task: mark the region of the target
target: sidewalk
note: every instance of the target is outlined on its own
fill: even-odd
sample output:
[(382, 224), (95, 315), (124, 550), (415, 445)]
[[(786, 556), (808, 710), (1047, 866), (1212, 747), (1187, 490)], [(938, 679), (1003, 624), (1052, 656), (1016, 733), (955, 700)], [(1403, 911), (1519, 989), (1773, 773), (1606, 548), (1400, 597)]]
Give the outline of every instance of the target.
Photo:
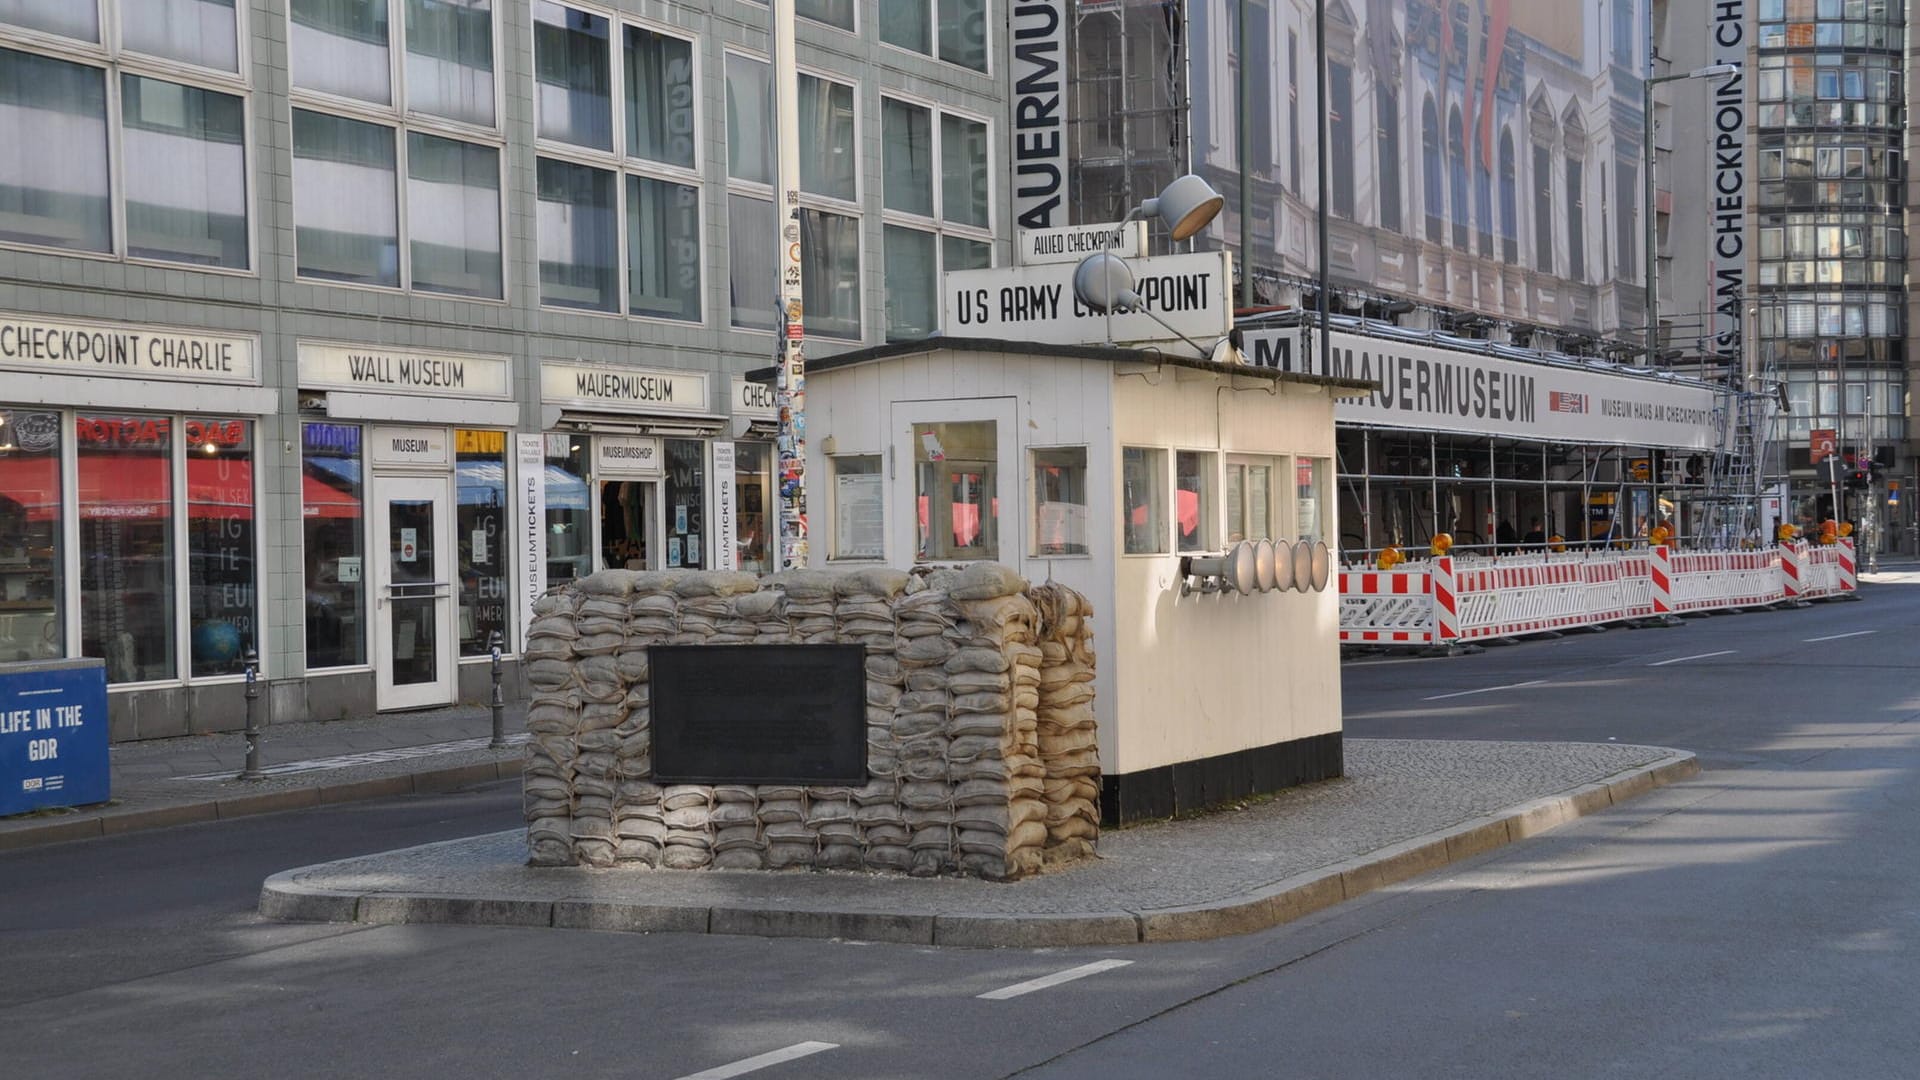
[(0, 818), (0, 851), (143, 829), (394, 795), (445, 790), (502, 779), (518, 779), (521, 768), (525, 705), (509, 705), (505, 728), (513, 744), (507, 750), (487, 750), (492, 720), (486, 707), (469, 706), (341, 721), (322, 721), (271, 725), (260, 738), (263, 780), (246, 782), (235, 779), (245, 762), (245, 739), (238, 732), (126, 743), (110, 747), (112, 802), (101, 806)]
[(279, 919), (379, 924), (426, 923), (811, 937), (961, 946), (1046, 947), (1202, 939), (1260, 930), (1540, 832), (1698, 772), (1693, 754), (1661, 748), (1614, 744), (1348, 739), (1346, 778), (1290, 790), (1241, 809), (1102, 833), (1099, 858), (1011, 884), (956, 878), (922, 879), (832, 871), (742, 872), (527, 867), (525, 831), (518, 829), (286, 871), (266, 880), (260, 913)]

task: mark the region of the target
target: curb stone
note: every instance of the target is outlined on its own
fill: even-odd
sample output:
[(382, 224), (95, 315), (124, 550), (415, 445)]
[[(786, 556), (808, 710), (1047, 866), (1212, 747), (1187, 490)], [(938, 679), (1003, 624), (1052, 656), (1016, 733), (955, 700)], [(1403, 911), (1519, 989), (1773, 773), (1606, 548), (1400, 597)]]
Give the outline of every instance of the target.
[(1170, 908), (1057, 914), (911, 914), (868, 911), (639, 904), (568, 897), (555, 900), (512, 900), (402, 893), (356, 893), (305, 886), (300, 879), (311, 867), (277, 873), (264, 882), (259, 908), (263, 916), (289, 921), (534, 926), (633, 932), (672, 932), (822, 938), (962, 947), (1040, 948), (1202, 940), (1251, 933), (1289, 922), (1370, 892), (1513, 843), (1700, 773), (1696, 755), (1678, 750), (1659, 761), (1300, 874), (1247, 893), (1206, 904)]

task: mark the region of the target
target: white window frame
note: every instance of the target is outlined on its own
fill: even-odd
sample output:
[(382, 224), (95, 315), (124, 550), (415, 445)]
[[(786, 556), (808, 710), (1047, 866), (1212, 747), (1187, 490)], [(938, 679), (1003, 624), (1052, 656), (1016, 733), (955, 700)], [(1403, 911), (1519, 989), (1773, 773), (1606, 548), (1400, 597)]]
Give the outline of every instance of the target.
[[(137, 0), (97, 0), (101, 42), (97, 43), (0, 23), (0, 47), (102, 70), (105, 83), (108, 200), (110, 211), (109, 249), (102, 253), (15, 241), (0, 241), (0, 248), (131, 265), (248, 278), (260, 278), (259, 201), (253, 106), (254, 92), (249, 44), (250, 5), (244, 0), (235, 3), (237, 71), (229, 72), (122, 48), (118, 4)], [(128, 255), (121, 74), (130, 74), (240, 98), (243, 119), (242, 163), (247, 221), (247, 265), (244, 269)]]
[[(394, 131), (398, 286), (315, 278), (298, 274), (297, 205), (295, 206), (294, 279), (302, 285), (372, 291), (385, 294), (404, 292), (430, 299), (507, 306), (513, 293), (509, 224), (508, 149), (504, 126), (503, 23), (502, 7), (513, 0), (492, 0), (494, 124), (490, 127), (412, 111), (408, 103), (405, 76), (405, 0), (388, 0), (388, 59), (392, 104), (384, 105), (296, 86), (293, 67), (298, 61), (289, 57), (287, 111), (289, 163), (292, 159), (292, 114), (295, 109), (380, 125)], [(413, 286), (407, 188), (409, 177), (407, 134), (414, 131), (464, 143), (483, 145), (495, 150), (499, 184), (498, 214), (501, 243), (501, 296), (497, 298), (467, 296), (417, 288)], [(285, 26), (292, 26), (291, 0), (283, 0), (281, 8)]]
[[(881, 450), (852, 452), (837, 452), (825, 456), (827, 481), (824, 504), (825, 520), (831, 524), (830, 542), (823, 547), (828, 563), (851, 564), (880, 564), (886, 561), (887, 531), (892, 516), (887, 507), (890, 491), (887, 479), (886, 454)], [(876, 473), (881, 487), (882, 549), (881, 554), (862, 556), (847, 556), (838, 554), (843, 540), (839, 530), (839, 489), (840, 461), (851, 459), (872, 459), (879, 466)], [(778, 467), (777, 447), (771, 460), (771, 467)], [(766, 514), (777, 517), (777, 509), (768, 509)]]
[[(1090, 560), (1093, 556), (1094, 545), (1091, 488), (1093, 473), (1092, 460), (1095, 447), (1086, 443), (1032, 444), (1026, 447), (1025, 464), (1026, 511), (1028, 518), (1026, 525), (1024, 558), (1028, 560)], [(1045, 553), (1040, 550), (1039, 535), (1039, 511), (1038, 454), (1062, 451), (1079, 451), (1082, 457), (1081, 466), (1085, 517), (1081, 539), (1086, 550), (1078, 553)]]
[[(930, 164), (932, 184), (932, 215), (922, 215), (886, 208), (884, 186), (886, 147), (883, 128), (875, 132), (882, 169), (880, 201), (882, 230), (881, 253), (884, 268), (884, 229), (888, 226), (913, 229), (935, 235), (935, 330), (941, 330), (940, 284), (946, 272), (944, 239), (949, 236), (988, 244), (989, 266), (996, 265), (995, 228), (999, 220), (999, 208), (992, 179), (997, 175), (995, 133), (993, 121), (985, 115), (944, 105), (923, 96), (882, 88), (880, 113), (884, 119), (886, 101), (890, 100), (928, 111), (931, 119), (932, 156)], [(944, 215), (944, 139), (941, 121), (944, 114), (985, 126), (986, 136), (988, 191), (988, 225), (984, 227), (948, 222)], [(883, 339), (889, 330), (884, 325), (880, 329)]]
[[(1216, 447), (1173, 446), (1168, 453), (1172, 482), (1168, 488), (1169, 504), (1167, 508), (1174, 554), (1178, 556), (1196, 556), (1222, 551), (1224, 531), (1224, 499), (1223, 452)], [(1199, 538), (1197, 548), (1181, 549), (1178, 497), (1179, 456), (1183, 454), (1200, 454), (1203, 490), (1198, 493)]]
[[(709, 325), (713, 283), (706, 236), (709, 220), (709, 201), (704, 179), (706, 163), (704, 81), (706, 71), (702, 37), (689, 30), (657, 19), (645, 18), (595, 4), (556, 0), (557, 4), (609, 20), (612, 150), (604, 151), (548, 138), (535, 137), (535, 155), (615, 173), (616, 261), (616, 311), (598, 311), (546, 304), (539, 296), (537, 256), (533, 273), (536, 302), (542, 310), (587, 317), (628, 319), (651, 324), (684, 328)], [(701, 241), (698, 246), (700, 315), (691, 321), (630, 313), (627, 189), (628, 174), (690, 186), (698, 192)], [(690, 169), (631, 156), (626, 145), (624, 41), (627, 26), (687, 42), (692, 66), (694, 145), (694, 163)], [(534, 26), (528, 19), (528, 57), (532, 57)], [(530, 83), (537, 77), (531, 68), (526, 76)]]

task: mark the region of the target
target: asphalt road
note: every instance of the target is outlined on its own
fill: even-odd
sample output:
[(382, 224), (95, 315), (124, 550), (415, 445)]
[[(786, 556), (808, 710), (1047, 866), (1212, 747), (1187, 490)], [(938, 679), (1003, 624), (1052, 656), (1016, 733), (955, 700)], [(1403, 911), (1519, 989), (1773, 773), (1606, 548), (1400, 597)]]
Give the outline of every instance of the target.
[(1696, 621), (1676, 630), (1610, 631), (1438, 661), (1349, 665), (1346, 682), (1351, 733), (1492, 738), (1614, 738), (1699, 749), (1710, 767), (1706, 775), (1521, 844), (1262, 934), (1192, 945), (1022, 952), (950, 950), (813, 941), (430, 927), (274, 926), (249, 914), (260, 878), (288, 866), (510, 826), (517, 811), (511, 787), (217, 823), (0, 856), (0, 1075), (199, 1078), (427, 1076), (708, 1077), (1261, 1077), (1914, 1076), (1920, 1049), (1911, 1003), (1920, 999), (1920, 685), (1914, 659), (1919, 583), (1877, 586), (1866, 603)]

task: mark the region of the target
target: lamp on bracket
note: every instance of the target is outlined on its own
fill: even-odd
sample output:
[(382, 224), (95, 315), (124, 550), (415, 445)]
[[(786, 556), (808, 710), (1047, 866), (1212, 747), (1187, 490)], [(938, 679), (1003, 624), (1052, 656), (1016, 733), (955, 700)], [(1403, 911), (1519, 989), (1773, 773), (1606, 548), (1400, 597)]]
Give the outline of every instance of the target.
[[(1108, 342), (1112, 342), (1111, 317), (1115, 312), (1144, 314), (1194, 348), (1202, 357), (1211, 358), (1218, 349), (1209, 350), (1178, 331), (1146, 307), (1136, 288), (1136, 278), (1126, 260), (1110, 252), (1098, 252), (1082, 260), (1075, 269), (1073, 284), (1076, 298), (1087, 307), (1108, 317)], [(1211, 223), (1224, 206), (1224, 198), (1199, 176), (1189, 173), (1173, 180), (1158, 196), (1142, 201), (1124, 216), (1122, 225), (1138, 220), (1158, 218), (1175, 242), (1187, 240)]]

